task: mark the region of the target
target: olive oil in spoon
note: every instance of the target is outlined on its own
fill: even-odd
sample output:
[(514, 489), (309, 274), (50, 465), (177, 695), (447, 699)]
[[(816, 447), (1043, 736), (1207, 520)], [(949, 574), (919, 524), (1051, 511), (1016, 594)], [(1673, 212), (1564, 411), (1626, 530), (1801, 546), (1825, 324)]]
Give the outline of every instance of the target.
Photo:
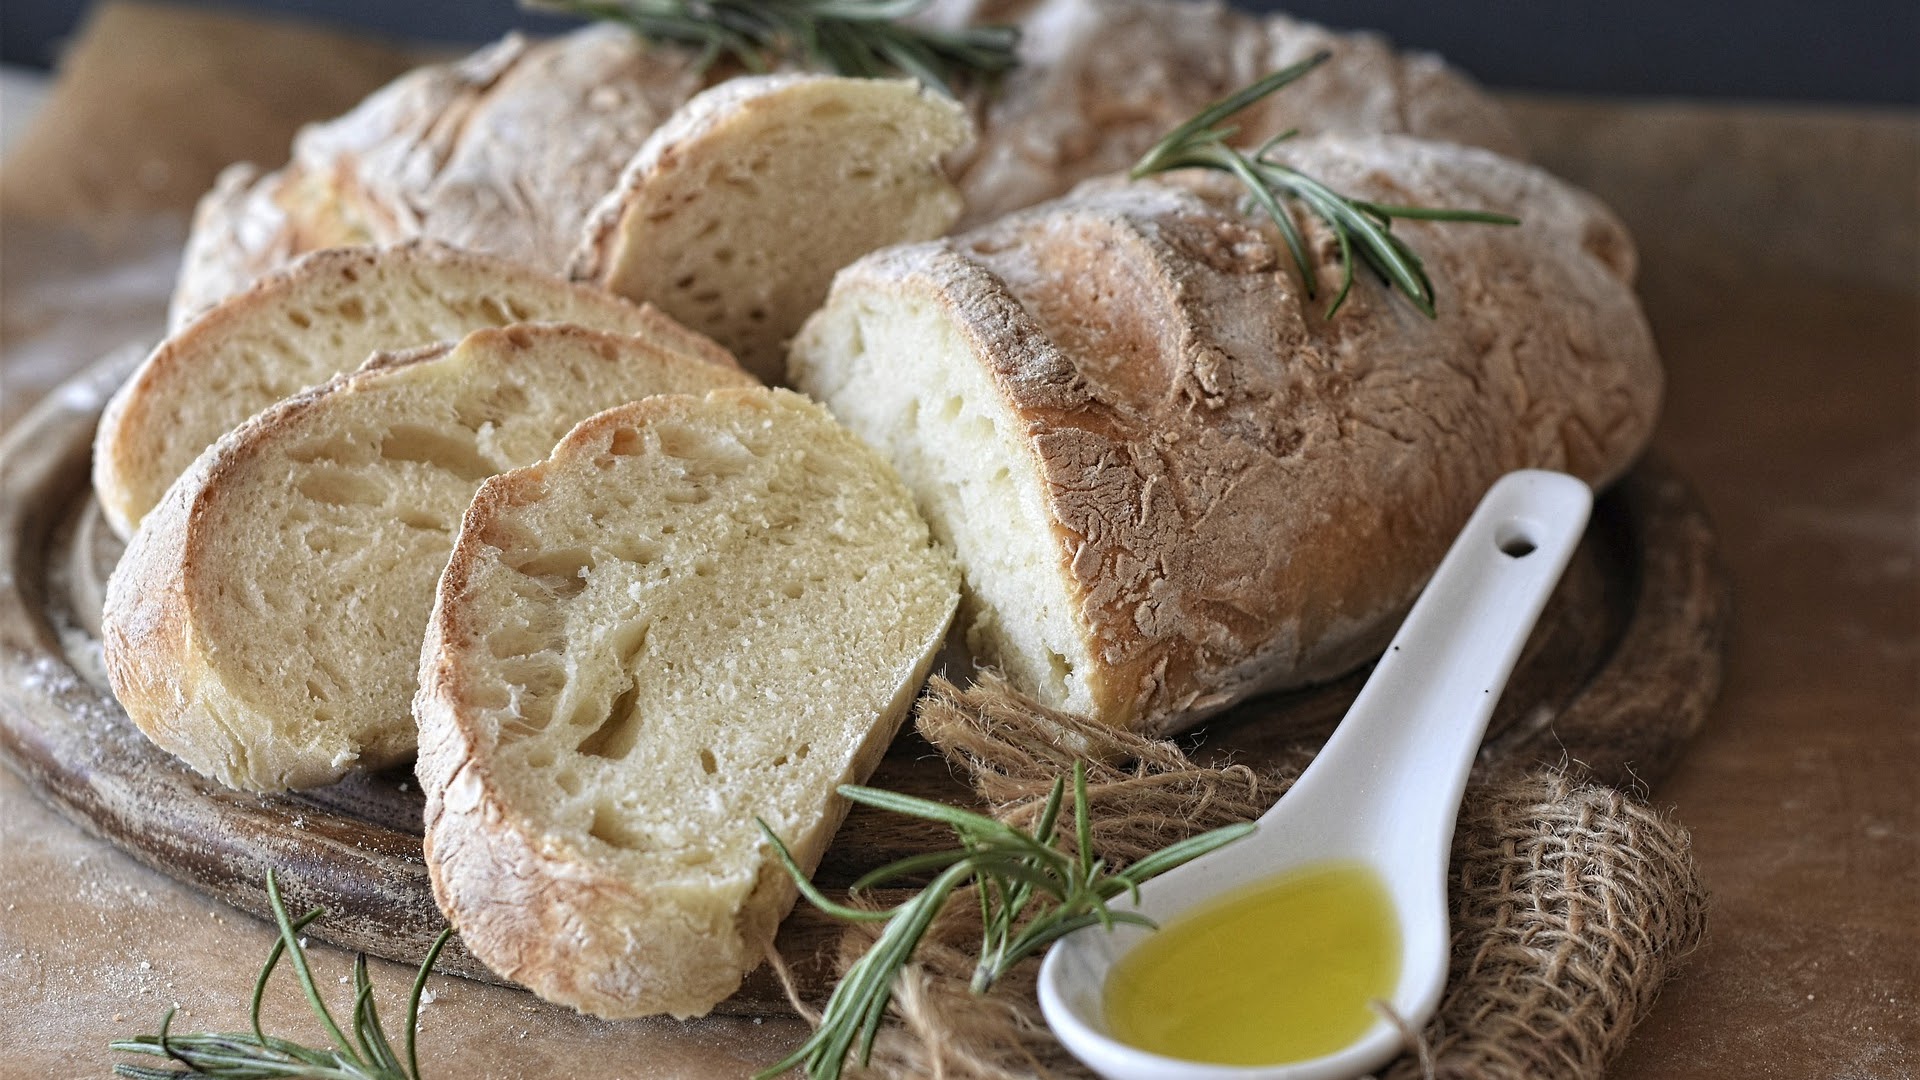
[(1423, 1026), (1438, 1004), (1449, 964), (1446, 873), (1459, 803), (1487, 721), (1523, 646), (1585, 528), (1592, 495), (1580, 480), (1554, 472), (1522, 471), (1498, 480), (1468, 521), (1344, 719), (1310, 767), (1247, 837), (1146, 883), (1135, 909), (1161, 925), (1156, 932), (1132, 925), (1078, 930), (1050, 950), (1039, 977), (1040, 1002), (1049, 1024), (1073, 1055), (1112, 1080), (1344, 1080), (1382, 1065), (1403, 1048), (1403, 1030), (1372, 1005), (1376, 1000), (1412, 1030)]

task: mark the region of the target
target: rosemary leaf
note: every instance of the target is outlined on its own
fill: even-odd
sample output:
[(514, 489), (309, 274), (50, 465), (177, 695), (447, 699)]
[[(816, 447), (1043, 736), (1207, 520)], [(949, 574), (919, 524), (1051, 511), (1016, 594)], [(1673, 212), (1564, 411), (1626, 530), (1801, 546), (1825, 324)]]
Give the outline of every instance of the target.
[(954, 82), (967, 78), (992, 78), (1016, 65), (1019, 29), (1008, 26), (979, 26), (948, 30), (899, 22), (923, 9), (930, 0), (521, 0), (525, 7), (623, 23), (648, 40), (697, 48), (706, 64), (725, 54), (751, 71), (765, 71), (785, 60), (854, 77), (880, 77), (900, 72), (951, 95)]
[(1297, 203), (1331, 229), (1339, 249), (1341, 284), (1325, 314), (1331, 320), (1351, 293), (1356, 256), (1430, 318), (1438, 317), (1434, 286), (1416, 252), (1390, 230), (1394, 219), (1408, 219), (1517, 225), (1519, 219), (1491, 211), (1390, 205), (1349, 198), (1271, 156), (1277, 146), (1297, 133), (1292, 129), (1276, 134), (1249, 155), (1228, 144), (1237, 129), (1220, 126), (1222, 122), (1323, 64), (1332, 55), (1324, 50), (1303, 61), (1274, 72), (1203, 109), (1151, 148), (1128, 173), (1134, 180), (1183, 168), (1211, 169), (1235, 176), (1248, 190), (1250, 201), (1274, 223), (1300, 275), (1306, 296), (1317, 297), (1321, 283), (1298, 226), (1281, 203), (1282, 199)]
[(865, 1065), (900, 974), (931, 925), (955, 892), (971, 884), (980, 908), (983, 936), (970, 988), (984, 994), (1013, 967), (1075, 929), (1124, 923), (1152, 927), (1153, 921), (1134, 911), (1110, 909), (1108, 901), (1137, 891), (1138, 883), (1252, 832), (1252, 822), (1231, 826), (1183, 840), (1112, 874), (1094, 853), (1085, 766), (1077, 762), (1073, 774), (1073, 852), (1057, 843), (1067, 780), (1057, 779), (1031, 833), (969, 810), (878, 789), (842, 785), (839, 792), (851, 800), (953, 827), (961, 842), (956, 849), (904, 858), (861, 877), (855, 889), (939, 869), (938, 875), (915, 896), (884, 912), (853, 908), (828, 901), (796, 866), (783, 842), (762, 822), (762, 831), (807, 900), (836, 917), (886, 922), (876, 941), (835, 987), (812, 1036), (787, 1057), (756, 1076), (763, 1080), (800, 1067), (811, 1080), (837, 1080), (850, 1057)]
[[(174, 1080), (188, 1076), (207, 1076), (223, 1080), (421, 1080), (414, 1044), (420, 1003), (427, 976), (453, 932), (449, 926), (434, 941), (414, 980), (406, 1015), (406, 1066), (402, 1066), (380, 1021), (364, 953), (356, 957), (353, 976), (354, 997), (352, 1011), (353, 1042), (349, 1042), (320, 997), (297, 933), (324, 913), (317, 908), (294, 920), (288, 915), (273, 871), (267, 877), (268, 902), (280, 932), (257, 978), (250, 1004), (251, 1031), (242, 1033), (197, 1033), (177, 1036), (170, 1032), (175, 1010), (165, 1012), (158, 1033), (110, 1043), (113, 1052), (160, 1057), (184, 1066), (184, 1070), (116, 1062), (114, 1075), (138, 1080)], [(327, 1030), (333, 1046), (314, 1049), (264, 1033), (260, 1016), (266, 986), (282, 955), (288, 956), (313, 1012)]]

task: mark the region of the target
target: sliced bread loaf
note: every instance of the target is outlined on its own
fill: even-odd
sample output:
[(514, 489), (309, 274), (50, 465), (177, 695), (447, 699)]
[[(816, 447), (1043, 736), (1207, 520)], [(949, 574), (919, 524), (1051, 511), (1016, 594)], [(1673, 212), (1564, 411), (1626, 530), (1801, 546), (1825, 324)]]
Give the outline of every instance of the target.
[(706, 355), (666, 351), (652, 341), (565, 326), (529, 325), (473, 332), (460, 344), (375, 359), (362, 370), (273, 406), (222, 439), (195, 461), (137, 533), (110, 580), (102, 627), (105, 660), (114, 690), (137, 726), (197, 770), (231, 787), (264, 791), (324, 784), (358, 765), (381, 767), (410, 757), (416, 739), (409, 709), (423, 628), (463, 510), (486, 476), (540, 459), (582, 416), (650, 394), (753, 384), (749, 376)]
[(961, 197), (942, 171), (939, 159), (972, 141), (971, 123), (961, 105), (914, 82), (785, 74), (732, 79), (693, 98), (646, 141), (616, 187), (595, 209), (571, 273), (624, 296), (649, 302), (732, 349), (747, 369), (772, 382), (783, 376), (786, 341), (825, 296), (835, 270), (868, 252), (891, 244), (929, 239), (944, 233), (961, 212)]
[(589, 210), (610, 188), (649, 133), (719, 72), (691, 50), (649, 45), (623, 27), (602, 23), (540, 41), (514, 33), (463, 58), (410, 71), (337, 118), (304, 127), (294, 139), (288, 164), (268, 173), (248, 164), (231, 166), (198, 207), (170, 309), (171, 330), (299, 254), (333, 246), (387, 244), (422, 238), (512, 259), (555, 274), (563, 272)]
[(467, 513), (429, 624), (415, 709), (421, 736), (418, 774), (427, 797), (426, 850), (437, 898), (475, 956), (545, 998), (605, 1017), (705, 1014), (757, 965), (796, 892), (754, 824), (761, 817), (810, 871), (845, 814), (835, 785), (862, 780), (877, 763), (925, 676), (957, 603), (957, 573), (889, 466), (819, 407), (788, 391), (722, 390), (703, 397), (654, 397), (584, 421), (540, 464), (488, 480)]
[(425, 242), (392, 247), (327, 250), (307, 257), (207, 312), (161, 344), (110, 400), (97, 432), (93, 467), (95, 488), (106, 518), (126, 538), (179, 474), (214, 440), (268, 405), (358, 367), (376, 350), (394, 350), (453, 340), (482, 327), (537, 321), (572, 323), (651, 339), (672, 351), (701, 354), (726, 363), (725, 351), (660, 313), (510, 262)]
[[(1523, 219), (1518, 227), (1399, 220), (1393, 228), (1424, 260), (1438, 291), (1438, 319), (1429, 319), (1363, 269), (1338, 316), (1326, 318), (1327, 294), (1309, 299), (1272, 224), (1243, 207), (1244, 187), (1215, 173), (1155, 183), (1092, 183), (1067, 198), (938, 243), (891, 249), (849, 267), (794, 344), (792, 379), (890, 457), (966, 570), (966, 629), (973, 650), (1046, 704), (1124, 726), (1174, 731), (1259, 691), (1331, 677), (1376, 652), (1488, 485), (1506, 470), (1548, 466), (1601, 484), (1620, 474), (1644, 446), (1658, 410), (1663, 378), (1650, 333), (1632, 290), (1633, 245), (1619, 222), (1594, 199), (1538, 170), (1488, 152), (1396, 136), (1320, 136), (1286, 144), (1287, 162), (1343, 192), (1378, 202), (1505, 211)], [(1338, 282), (1338, 242), (1300, 214), (1321, 282)]]

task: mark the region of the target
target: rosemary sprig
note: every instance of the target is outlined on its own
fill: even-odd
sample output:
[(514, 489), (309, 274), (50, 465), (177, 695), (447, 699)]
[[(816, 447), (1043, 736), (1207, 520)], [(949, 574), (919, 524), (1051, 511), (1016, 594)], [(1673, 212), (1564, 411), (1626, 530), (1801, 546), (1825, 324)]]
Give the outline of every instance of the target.
[(1273, 220), (1302, 276), (1307, 297), (1316, 297), (1320, 282), (1302, 236), (1291, 215), (1279, 204), (1282, 198), (1298, 202), (1327, 225), (1338, 243), (1343, 274), (1341, 286), (1325, 315), (1333, 318), (1352, 289), (1355, 254), (1431, 319), (1437, 317), (1433, 285), (1418, 255), (1390, 229), (1395, 218), (1518, 225), (1518, 218), (1494, 212), (1381, 204), (1347, 197), (1269, 156), (1277, 145), (1297, 134), (1297, 130), (1282, 131), (1249, 155), (1227, 144), (1239, 129), (1222, 122), (1330, 59), (1331, 53), (1324, 51), (1273, 73), (1204, 109), (1152, 147), (1128, 173), (1133, 180), (1179, 168), (1202, 168), (1228, 172), (1246, 184), (1252, 201)]
[(1056, 845), (1066, 780), (1057, 778), (1034, 831), (1028, 832), (971, 811), (884, 790), (842, 785), (838, 792), (852, 801), (951, 826), (959, 837), (958, 848), (904, 858), (865, 875), (851, 886), (856, 891), (887, 881), (939, 871), (913, 898), (885, 911), (839, 905), (821, 894), (793, 861), (786, 847), (762, 820), (760, 827), (806, 898), (826, 913), (851, 921), (884, 921), (887, 925), (869, 951), (847, 972), (832, 994), (814, 1034), (790, 1056), (756, 1075), (763, 1080), (802, 1066), (810, 1080), (836, 1080), (851, 1052), (865, 1065), (900, 972), (952, 893), (971, 881), (976, 886), (984, 935), (970, 989), (982, 994), (1015, 965), (1065, 935), (1088, 926), (1126, 923), (1154, 927), (1153, 921), (1133, 911), (1112, 909), (1108, 902), (1123, 894), (1135, 895), (1142, 882), (1253, 831), (1252, 822), (1229, 826), (1180, 841), (1114, 872), (1093, 855), (1084, 764), (1076, 763), (1073, 774), (1074, 853)]
[(950, 30), (901, 24), (899, 20), (922, 10), (930, 0), (522, 0), (524, 6), (624, 23), (649, 40), (690, 46), (701, 50), (705, 64), (727, 54), (751, 71), (763, 71), (784, 59), (850, 76), (873, 77), (902, 72), (949, 94), (957, 76), (995, 76), (1015, 66), (1019, 30), (1010, 26), (979, 26)]
[[(268, 899), (280, 933), (256, 981), (250, 1005), (251, 1032), (171, 1035), (174, 1009), (166, 1010), (158, 1034), (111, 1042), (114, 1052), (149, 1055), (180, 1063), (184, 1070), (117, 1063), (113, 1073), (136, 1080), (165, 1080), (198, 1075), (235, 1080), (294, 1078), (301, 1080), (422, 1080), (415, 1049), (415, 1029), (424, 986), (436, 959), (454, 931), (448, 926), (434, 941), (414, 980), (406, 1013), (405, 1064), (396, 1055), (378, 1015), (364, 953), (355, 957), (352, 1017), (353, 1041), (349, 1040), (321, 999), (297, 933), (325, 912), (317, 907), (295, 920), (289, 917), (271, 869), (267, 878)], [(287, 955), (311, 1007), (333, 1045), (318, 1050), (263, 1033), (260, 1015), (266, 985), (283, 954)]]

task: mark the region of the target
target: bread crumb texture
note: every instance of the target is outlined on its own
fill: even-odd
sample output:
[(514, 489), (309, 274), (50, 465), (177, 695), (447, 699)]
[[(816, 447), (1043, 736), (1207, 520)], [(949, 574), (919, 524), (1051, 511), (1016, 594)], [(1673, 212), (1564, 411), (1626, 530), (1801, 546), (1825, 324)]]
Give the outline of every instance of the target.
[(654, 311), (513, 263), (427, 243), (410, 243), (387, 248), (337, 249), (314, 253), (209, 311), (163, 342), (111, 398), (96, 435), (93, 484), (114, 530), (125, 538), (201, 451), (259, 410), (359, 366), (374, 353), (457, 340), (471, 330), (531, 321), (561, 322), (652, 338), (667, 348), (722, 359), (718, 346)]
[(782, 74), (732, 79), (693, 98), (646, 141), (616, 188), (597, 206), (573, 266), (573, 277), (597, 282), (619, 295), (651, 303), (732, 349), (748, 369), (769, 382), (782, 377), (787, 339), (824, 298), (834, 272), (859, 256), (890, 244), (930, 239), (944, 233), (960, 214), (961, 198), (939, 163), (973, 139), (968, 115), (956, 101), (911, 81)]
[(115, 692), (139, 728), (197, 770), (233, 788), (275, 790), (327, 784), (357, 766), (379, 767), (407, 759), (416, 744), (410, 712), (420, 645), (438, 579), (472, 494), (487, 476), (541, 459), (581, 417), (648, 394), (753, 384), (733, 365), (663, 350), (641, 339), (556, 324), (476, 331), (461, 343), (385, 358), (267, 410), (208, 448), (141, 527), (110, 579), (103, 621), (105, 657)]
[(605, 1017), (704, 1014), (757, 965), (796, 892), (754, 824), (762, 818), (810, 871), (846, 812), (834, 786), (864, 779), (884, 752), (926, 674), (957, 604), (958, 573), (889, 466), (819, 407), (788, 391), (724, 390), (701, 396), (658, 397), (611, 410), (580, 424), (544, 463), (489, 480), (467, 516), (430, 622), (417, 701), (428, 858), (438, 899), (476, 957), (545, 998)]

